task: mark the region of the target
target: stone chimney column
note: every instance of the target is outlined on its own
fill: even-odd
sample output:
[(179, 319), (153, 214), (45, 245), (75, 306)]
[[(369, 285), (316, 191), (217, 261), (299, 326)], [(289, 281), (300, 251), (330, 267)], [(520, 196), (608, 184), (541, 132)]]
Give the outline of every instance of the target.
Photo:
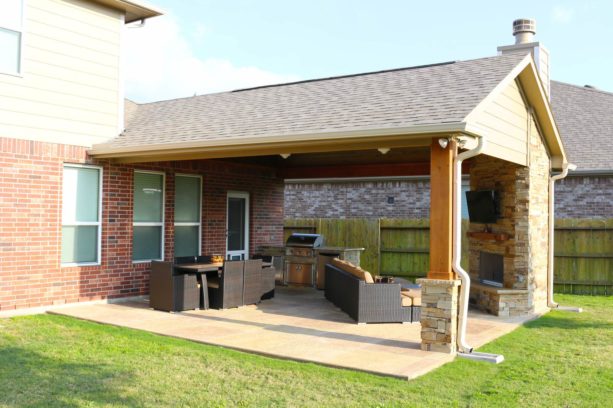
[(531, 53), (534, 60), (547, 97), (550, 98), (550, 55), (548, 50), (538, 41), (534, 41), (534, 37), (536, 33), (536, 21), (532, 19), (521, 18), (513, 21), (513, 34), (515, 37), (515, 44), (506, 46), (499, 46), (497, 49), (499, 54), (518, 53), (524, 54)]

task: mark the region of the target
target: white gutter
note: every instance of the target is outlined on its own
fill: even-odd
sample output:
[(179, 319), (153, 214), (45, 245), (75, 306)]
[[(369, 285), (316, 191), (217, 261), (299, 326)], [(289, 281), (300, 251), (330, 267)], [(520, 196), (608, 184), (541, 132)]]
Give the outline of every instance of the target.
[(453, 214), (453, 238), (452, 269), (460, 278), (461, 282), (459, 298), (458, 328), (457, 341), (459, 352), (459, 356), (471, 359), (496, 363), (504, 362), (504, 356), (492, 354), (487, 353), (473, 352), (473, 348), (466, 343), (466, 326), (469, 300), (470, 286), (470, 278), (468, 273), (462, 268), (461, 263), (461, 208), (462, 162), (467, 159), (474, 157), (482, 153), (486, 144), (485, 137), (479, 137), (477, 147), (471, 150), (458, 154), (454, 160), (454, 172), (453, 191), (454, 195)]
[(576, 165), (571, 164), (567, 164), (563, 169), (561, 173), (550, 177), (549, 194), (549, 235), (548, 258), (547, 285), (547, 308), (578, 312), (582, 312), (582, 308), (560, 306), (554, 302), (554, 297), (553, 293), (554, 285), (554, 242), (555, 220), (555, 205), (554, 201), (555, 195), (554, 191), (555, 187), (555, 181), (565, 178), (568, 174), (568, 170), (576, 170)]

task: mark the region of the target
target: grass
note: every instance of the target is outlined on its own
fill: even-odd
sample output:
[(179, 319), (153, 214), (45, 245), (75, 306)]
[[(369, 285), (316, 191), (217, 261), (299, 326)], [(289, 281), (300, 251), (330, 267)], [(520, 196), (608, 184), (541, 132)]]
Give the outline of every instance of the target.
[(0, 320), (0, 406), (38, 407), (147, 406), (391, 406), (415, 406), (586, 407), (610, 406), (613, 387), (613, 297), (590, 297), (559, 295), (556, 299), (562, 303), (585, 307), (585, 313), (552, 312), (483, 347), (480, 351), (503, 352), (507, 360), (499, 366), (459, 359), (411, 382), (308, 364), (277, 360), (155, 335), (139, 331), (95, 324), (60, 316), (42, 315)]

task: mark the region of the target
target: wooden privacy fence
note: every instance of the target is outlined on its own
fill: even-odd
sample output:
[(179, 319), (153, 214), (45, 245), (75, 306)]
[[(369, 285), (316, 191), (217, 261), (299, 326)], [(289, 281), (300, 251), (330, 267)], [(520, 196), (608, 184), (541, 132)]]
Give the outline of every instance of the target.
[(613, 219), (564, 219), (555, 221), (555, 280), (554, 278), (556, 292), (563, 293), (602, 295), (611, 295), (613, 291)]
[[(361, 247), (365, 248), (361, 258), (361, 267), (376, 274), (400, 276), (410, 279), (425, 277), (429, 268), (429, 219), (402, 219), (370, 218), (344, 219), (311, 218), (307, 219), (289, 219), (285, 221), (285, 240), (292, 232), (317, 233), (324, 235), (325, 245), (334, 246)], [(462, 264), (467, 267), (468, 253), (464, 250)], [(462, 248), (467, 249), (467, 241)], [(466, 222), (463, 227), (468, 227)]]
[[(317, 233), (324, 235), (326, 245), (334, 246), (365, 247), (362, 256), (362, 267), (376, 274), (400, 276), (410, 279), (425, 277), (429, 267), (429, 219), (397, 219), (375, 218), (341, 219), (309, 218), (307, 219), (286, 219), (285, 224), (285, 240), (292, 232)], [(613, 219), (611, 220), (557, 220), (555, 236), (555, 288), (557, 292), (581, 294), (611, 294), (613, 290)], [(466, 234), (462, 234), (463, 238), (462, 265), (468, 269), (468, 242)], [(463, 230), (466, 231), (469, 222), (463, 220)]]

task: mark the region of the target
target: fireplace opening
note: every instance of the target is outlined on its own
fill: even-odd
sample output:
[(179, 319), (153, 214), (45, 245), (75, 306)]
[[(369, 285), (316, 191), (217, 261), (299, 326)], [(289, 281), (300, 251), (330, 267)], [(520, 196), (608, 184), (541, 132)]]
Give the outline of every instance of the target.
[(499, 287), (503, 287), (503, 280), (504, 268), (503, 257), (502, 255), (480, 251), (479, 274), (479, 279), (482, 284)]

